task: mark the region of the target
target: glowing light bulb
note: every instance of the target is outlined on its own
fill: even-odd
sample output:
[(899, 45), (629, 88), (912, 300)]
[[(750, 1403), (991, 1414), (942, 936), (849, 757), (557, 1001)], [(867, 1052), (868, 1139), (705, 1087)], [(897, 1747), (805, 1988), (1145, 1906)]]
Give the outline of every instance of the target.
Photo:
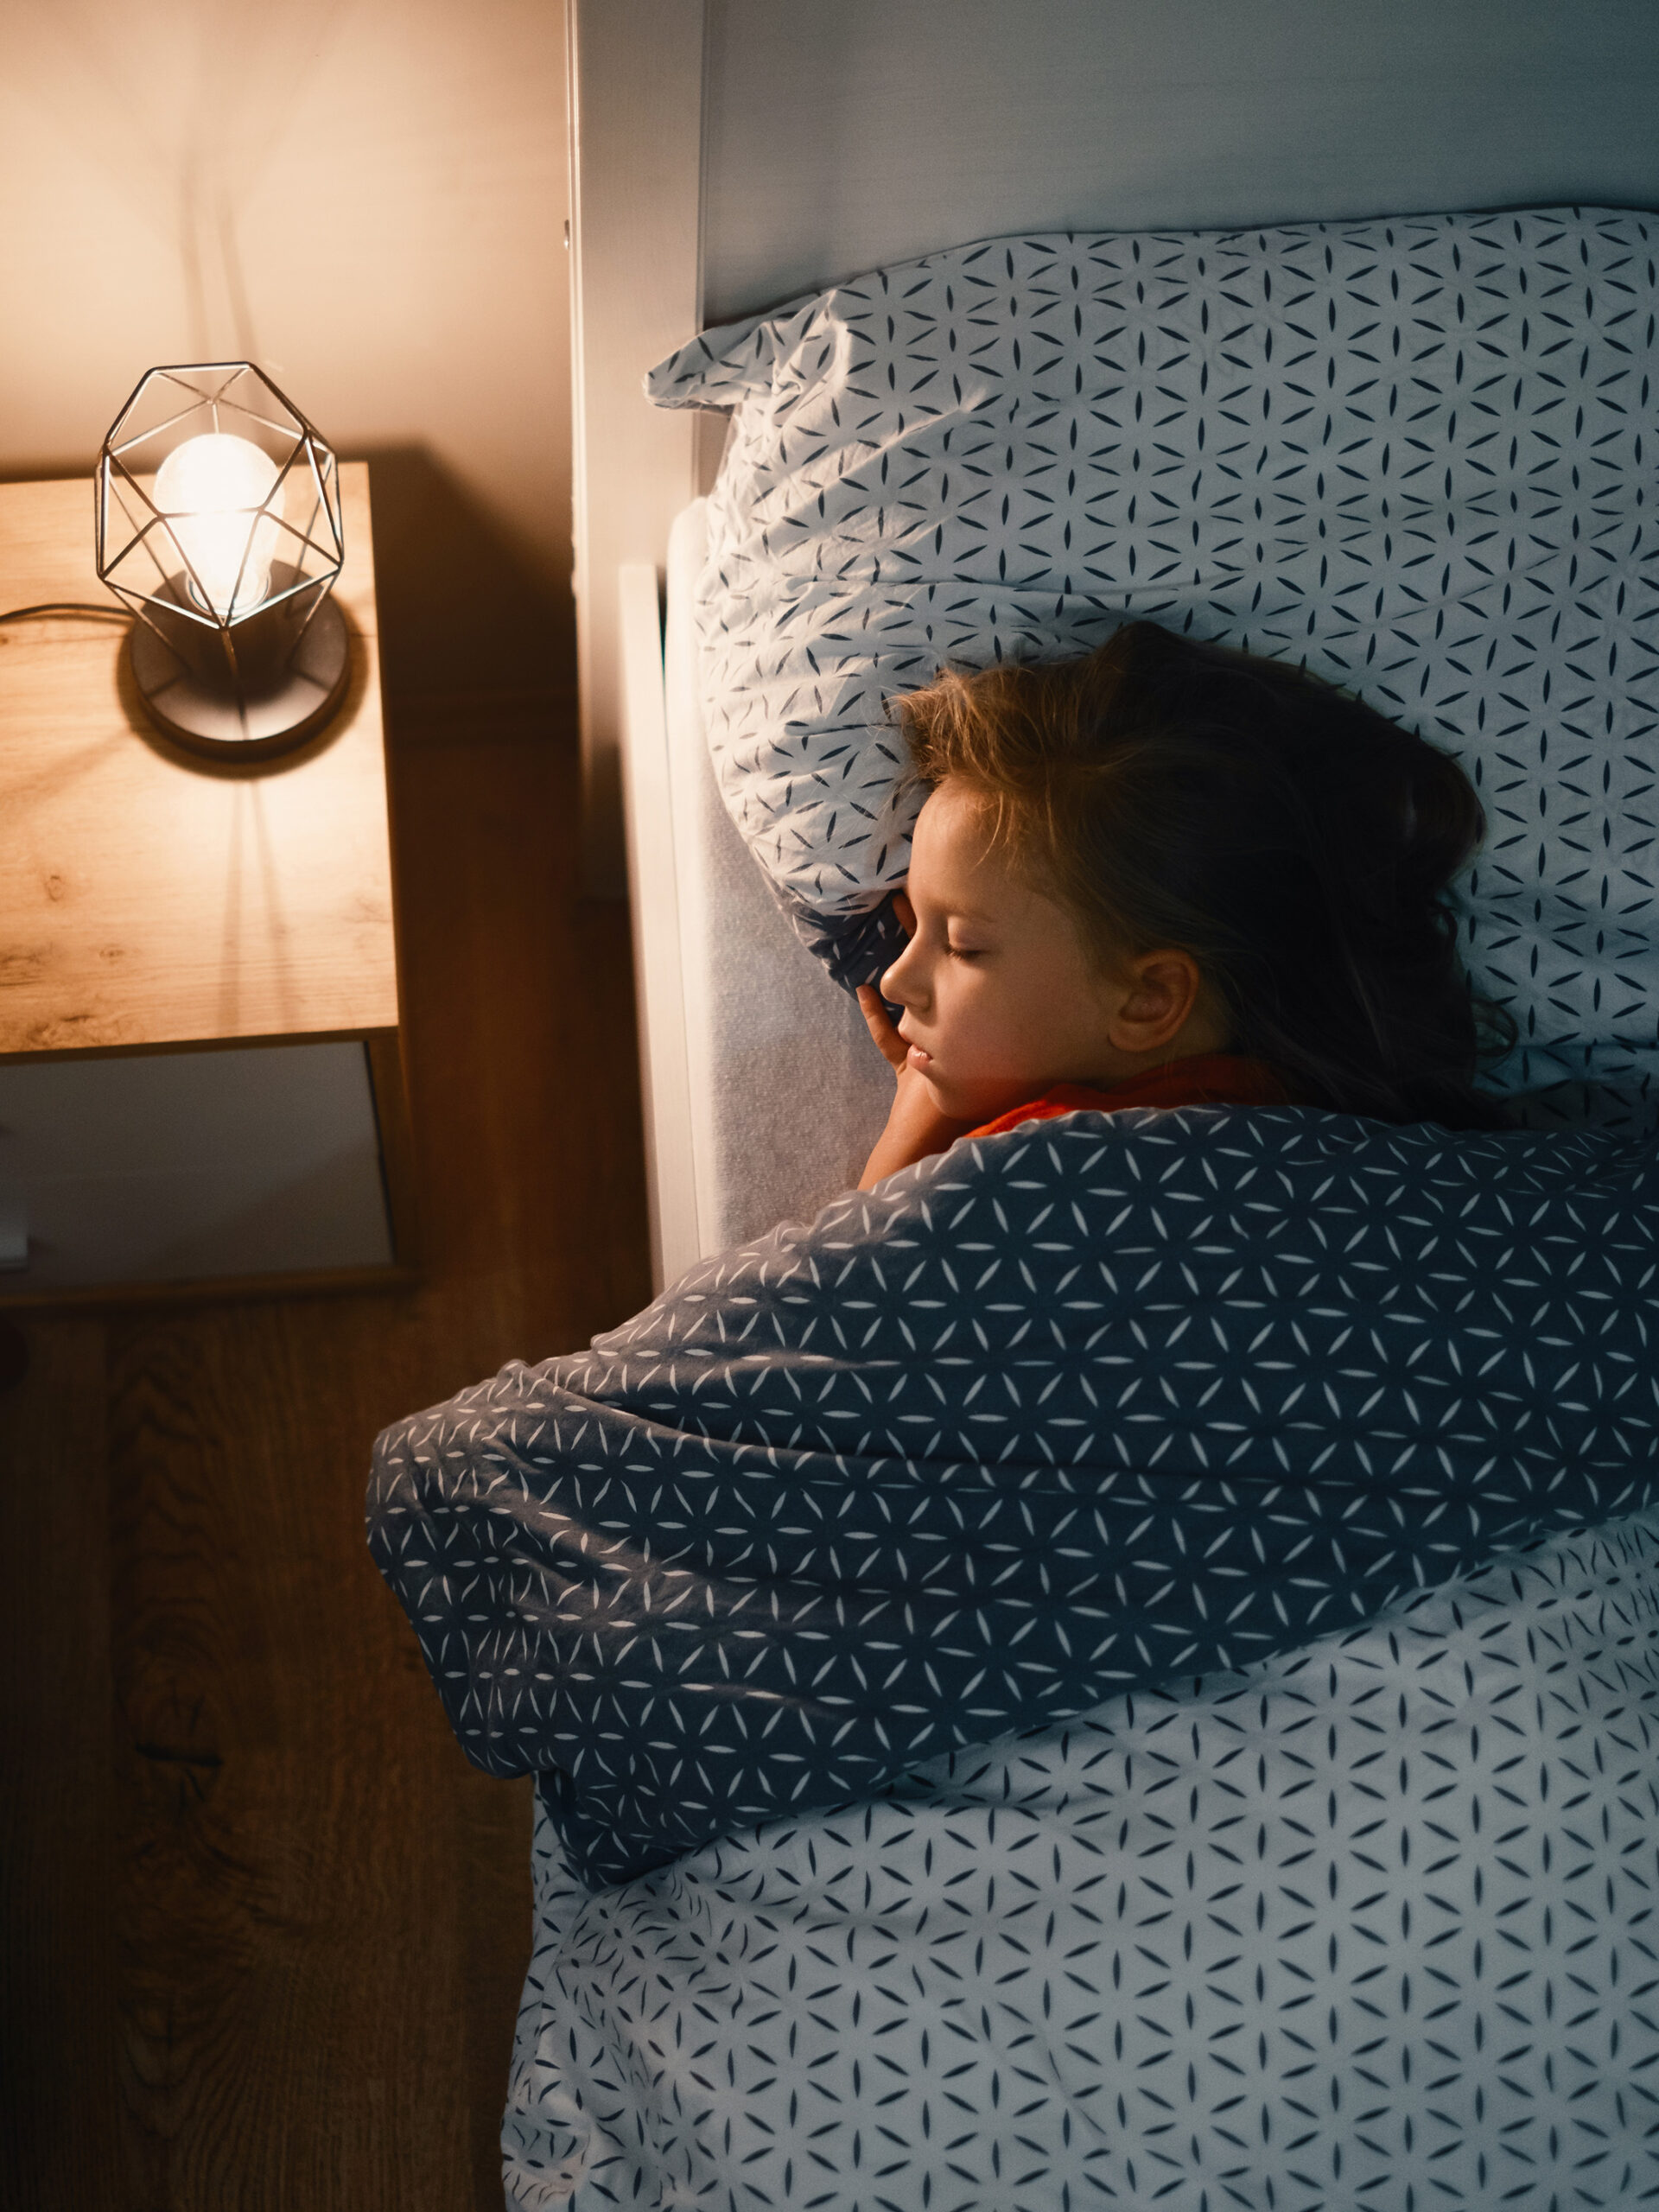
[(266, 513), (260, 513), (278, 479), (278, 466), (251, 442), (226, 433), (198, 435), (181, 443), (164, 460), (155, 479), (153, 499), (194, 572), (192, 595), (206, 602), (221, 620), (251, 612), (263, 601), (269, 589), (270, 563), (281, 535), (276, 517), (280, 512), (280, 499)]

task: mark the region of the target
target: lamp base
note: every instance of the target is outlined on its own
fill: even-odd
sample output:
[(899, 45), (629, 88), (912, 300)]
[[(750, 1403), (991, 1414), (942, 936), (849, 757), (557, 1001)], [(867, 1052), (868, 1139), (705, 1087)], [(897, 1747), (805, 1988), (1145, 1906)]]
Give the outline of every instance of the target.
[(228, 685), (210, 686), (192, 671), (169, 645), (142, 619), (135, 622), (129, 639), (131, 671), (146, 710), (161, 731), (185, 748), (220, 760), (267, 759), (302, 745), (327, 722), (344, 694), (350, 674), (349, 638), (342, 614), (333, 598), (321, 600), (276, 686), (241, 697)]

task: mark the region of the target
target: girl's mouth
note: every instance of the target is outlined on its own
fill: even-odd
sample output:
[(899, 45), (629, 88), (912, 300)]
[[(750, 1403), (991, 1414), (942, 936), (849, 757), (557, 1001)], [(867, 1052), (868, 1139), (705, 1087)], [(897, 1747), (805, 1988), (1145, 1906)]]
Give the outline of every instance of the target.
[(907, 1061), (909, 1065), (919, 1072), (925, 1072), (932, 1065), (932, 1057), (926, 1050), (917, 1044), (907, 1040)]

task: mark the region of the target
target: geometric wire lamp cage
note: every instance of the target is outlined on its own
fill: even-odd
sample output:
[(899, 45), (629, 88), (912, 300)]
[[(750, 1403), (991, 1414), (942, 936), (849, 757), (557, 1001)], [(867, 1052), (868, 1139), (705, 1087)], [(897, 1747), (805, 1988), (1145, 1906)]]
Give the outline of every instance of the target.
[(239, 362), (156, 367), (142, 379), (103, 442), (97, 479), (97, 563), (99, 576), (137, 617), (130, 637), (132, 671), (150, 715), (174, 739), (195, 749), (249, 760), (301, 744), (327, 721), (346, 686), (350, 661), (346, 623), (330, 594), (344, 550), (336, 457), (312, 425), (258, 368)]

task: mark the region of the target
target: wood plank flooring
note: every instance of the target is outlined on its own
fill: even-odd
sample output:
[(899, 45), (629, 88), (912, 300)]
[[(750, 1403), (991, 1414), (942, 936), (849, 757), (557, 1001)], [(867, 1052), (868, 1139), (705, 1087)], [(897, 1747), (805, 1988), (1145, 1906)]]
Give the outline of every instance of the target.
[(576, 769), (568, 706), (394, 715), (392, 812), (427, 1266), (413, 1291), (29, 1319), (29, 1376), (0, 1399), (0, 2202), (19, 2212), (461, 2212), (502, 2204), (496, 2137), (529, 1932), (529, 1789), (474, 1772), (450, 1736), (406, 1623), (366, 1557), (361, 1508), (370, 1442), (379, 1426), (522, 1357), (568, 1350), (643, 1304), (649, 1292), (626, 913), (578, 898)]

